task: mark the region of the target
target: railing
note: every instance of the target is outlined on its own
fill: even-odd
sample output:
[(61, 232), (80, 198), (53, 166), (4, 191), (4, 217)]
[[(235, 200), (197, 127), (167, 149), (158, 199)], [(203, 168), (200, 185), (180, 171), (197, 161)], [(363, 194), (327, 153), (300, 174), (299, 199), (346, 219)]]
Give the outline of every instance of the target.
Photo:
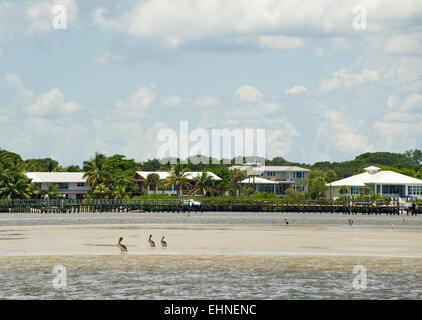
[[(358, 203), (346, 202), (342, 203), (327, 201), (312, 201), (290, 202), (279, 200), (216, 200), (212, 198), (201, 198), (201, 206), (186, 206), (180, 197), (179, 199), (100, 199), (84, 200), (76, 199), (36, 199), (14, 200), (0, 200), (0, 212), (18, 212), (51, 213), (108, 212), (165, 212), (196, 211), (206, 212), (207, 211), (226, 211), (237, 212), (241, 211), (258, 212), (292, 212), (354, 214), (399, 214), (404, 212), (397, 202), (390, 203), (382, 203), (374, 204), (369, 202), (363, 203)], [(419, 208), (411, 214), (422, 214), (422, 209), (420, 205)]]

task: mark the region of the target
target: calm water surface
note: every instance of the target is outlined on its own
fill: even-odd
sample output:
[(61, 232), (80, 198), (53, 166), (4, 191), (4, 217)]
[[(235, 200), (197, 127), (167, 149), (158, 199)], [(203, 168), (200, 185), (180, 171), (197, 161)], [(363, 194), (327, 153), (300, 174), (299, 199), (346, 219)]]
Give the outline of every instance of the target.
[[(353, 257), (320, 257), (243, 255), (188, 256), (187, 255), (162, 255), (58, 256), (0, 256), (0, 299), (422, 299), (422, 264), (420, 259)], [(234, 221), (238, 224), (263, 223), (280, 223), (287, 216), (292, 224), (344, 224), (350, 216), (336, 215), (239, 213), (235, 215), (214, 213), (207, 215), (189, 215), (159, 214), (152, 215), (128, 214), (85, 214), (77, 216), (61, 215), (0, 215), (0, 226), (125, 223), (212, 223), (230, 224)], [(390, 217), (373, 217), (355, 216), (358, 226), (372, 225), (389, 226), (393, 223), (403, 228), (421, 228), (422, 217)], [(367, 289), (359, 290), (353, 289), (353, 268), (356, 264), (366, 266), (367, 278)], [(53, 287), (53, 267), (62, 264), (67, 270), (67, 288), (59, 290)], [(5, 240), (1, 245), (8, 245)]]

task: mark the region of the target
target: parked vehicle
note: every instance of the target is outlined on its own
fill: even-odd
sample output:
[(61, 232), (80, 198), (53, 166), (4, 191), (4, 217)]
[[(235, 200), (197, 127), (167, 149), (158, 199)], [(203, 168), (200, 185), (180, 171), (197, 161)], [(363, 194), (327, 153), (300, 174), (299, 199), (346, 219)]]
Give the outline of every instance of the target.
[(185, 199), (187, 200), (183, 200), (182, 205), (188, 207), (193, 208), (197, 207), (196, 208), (201, 206), (202, 205), (201, 202), (193, 200), (194, 199)]

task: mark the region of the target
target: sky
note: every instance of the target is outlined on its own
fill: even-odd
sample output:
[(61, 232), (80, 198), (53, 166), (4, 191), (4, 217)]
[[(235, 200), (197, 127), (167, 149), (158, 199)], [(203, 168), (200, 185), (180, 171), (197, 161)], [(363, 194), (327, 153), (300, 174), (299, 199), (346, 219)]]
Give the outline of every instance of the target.
[(163, 144), (157, 137), (164, 129), (179, 131), (180, 121), (188, 121), (189, 130), (204, 129), (210, 132), (214, 129), (265, 129), (265, 157), (281, 156), (291, 161), (306, 163), (349, 160), (362, 153), (380, 151), (399, 152), (422, 147), (422, 2), (418, 0), (343, 1), (331, 0), (229, 0), (182, 0), (102, 1), (60, 0), (10, 1), (0, 0), (0, 148), (19, 153), (24, 158), (54, 158), (63, 165), (80, 164), (98, 151), (107, 155), (123, 154), (138, 161), (155, 158)]

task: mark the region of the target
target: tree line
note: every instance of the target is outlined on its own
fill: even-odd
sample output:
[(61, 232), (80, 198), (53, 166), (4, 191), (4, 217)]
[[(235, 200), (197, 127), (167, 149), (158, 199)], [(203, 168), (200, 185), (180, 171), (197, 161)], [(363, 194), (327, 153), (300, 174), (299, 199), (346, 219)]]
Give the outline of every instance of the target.
[[(137, 162), (133, 159), (128, 159), (123, 155), (118, 154), (108, 157), (98, 152), (90, 159), (83, 162), (82, 166), (77, 165), (61, 166), (58, 161), (50, 158), (38, 159), (24, 159), (18, 154), (5, 150), (0, 149), (0, 198), (7, 199), (23, 199), (36, 196), (53, 198), (61, 196), (56, 192), (58, 186), (50, 186), (48, 190), (41, 190), (23, 173), (28, 172), (85, 172), (85, 176), (92, 189), (86, 195), (87, 199), (102, 198), (113, 198), (120, 199), (131, 198), (138, 190), (138, 185), (134, 183), (134, 176), (136, 171), (166, 171), (170, 172), (169, 178), (160, 180), (158, 175), (154, 174), (147, 177), (146, 183), (151, 189), (164, 191), (172, 185), (176, 185), (177, 193), (181, 194), (183, 187), (194, 186), (190, 194), (219, 195), (227, 193), (236, 197), (247, 196), (270, 198), (277, 195), (267, 194), (254, 194), (253, 188), (243, 188), (240, 183), (246, 176), (246, 172), (239, 170), (229, 170), (229, 166), (236, 164), (240, 159), (221, 160), (217, 161), (206, 157), (202, 157), (205, 163), (198, 163), (190, 159), (185, 163), (181, 163), (180, 159), (176, 159), (177, 165), (157, 159), (152, 159), (142, 162)], [(422, 150), (414, 149), (401, 154), (385, 152), (364, 153), (349, 161), (339, 162), (317, 162), (313, 164), (290, 162), (281, 157), (265, 160), (265, 165), (298, 166), (311, 170), (307, 179), (308, 189), (306, 193), (291, 189), (286, 190), (286, 198), (295, 200), (306, 199), (318, 199), (326, 196), (327, 188), (325, 184), (362, 172), (365, 167), (374, 165), (386, 170), (391, 170), (417, 178), (422, 179)], [(205, 174), (198, 175), (193, 184), (187, 178), (187, 171), (212, 172), (223, 179), (216, 186), (209, 175)], [(245, 158), (243, 162), (249, 160)]]

